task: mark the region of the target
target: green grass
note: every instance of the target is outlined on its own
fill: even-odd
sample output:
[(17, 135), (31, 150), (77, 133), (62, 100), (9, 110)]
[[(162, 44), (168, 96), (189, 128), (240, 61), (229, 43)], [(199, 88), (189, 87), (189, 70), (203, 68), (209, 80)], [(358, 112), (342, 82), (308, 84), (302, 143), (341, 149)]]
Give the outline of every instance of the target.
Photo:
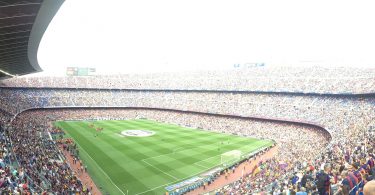
[[(72, 137), (78, 145), (80, 149), (80, 156), (84, 162), (88, 167), (89, 174), (97, 185), (102, 187), (102, 192), (113, 194), (163, 194), (166, 192), (165, 187), (183, 180), (190, 178), (220, 165), (220, 155), (225, 152), (233, 150), (241, 150), (242, 154), (247, 154), (262, 147), (272, 145), (272, 141), (249, 138), (189, 128), (142, 119), (135, 120), (111, 121), (97, 121), (93, 122), (95, 126), (104, 128), (100, 134), (95, 137), (96, 130), (88, 126), (92, 121), (63, 121), (55, 122), (55, 126), (59, 126), (66, 132), (68, 137)], [(142, 129), (155, 131), (155, 135), (148, 137), (123, 137), (119, 135), (121, 131), (130, 129)]]

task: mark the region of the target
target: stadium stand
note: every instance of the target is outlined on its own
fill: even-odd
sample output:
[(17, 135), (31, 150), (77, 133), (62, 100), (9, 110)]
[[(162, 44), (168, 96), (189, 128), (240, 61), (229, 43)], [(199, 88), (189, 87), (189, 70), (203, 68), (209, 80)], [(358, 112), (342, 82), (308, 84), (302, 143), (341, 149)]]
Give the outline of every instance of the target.
[(309, 68), (293, 67), (259, 67), (252, 69), (245, 69), (226, 71), (196, 72), (176, 73), (158, 73), (142, 75), (133, 74), (131, 75), (120, 75), (84, 77), (29, 77), (5, 80), (0, 82), (0, 86), (9, 87), (60, 88), (92, 88), (113, 89), (168, 90), (204, 90), (223, 91), (286, 92), (312, 93), (331, 94), (340, 94), (344, 93), (359, 94), (374, 92), (375, 83), (373, 74), (374, 68), (358, 69), (360, 68), (329, 68), (313, 67)]
[[(303, 67), (264, 67), (226, 71), (151, 74), (141, 75), (121, 75), (82, 77), (19, 77), (7, 78), (41, 71), (37, 61), (38, 46), (46, 28), (64, 0), (0, 0), (0, 184), (0, 194), (91, 194), (92, 190), (80, 180), (67, 162), (59, 146), (51, 137), (56, 130), (51, 127), (51, 122), (57, 120), (146, 118), (170, 123), (245, 136), (274, 140), (278, 147), (278, 153), (273, 157), (258, 164), (256, 169), (235, 182), (217, 189), (212, 194), (327, 194), (362, 194), (365, 185), (375, 178), (374, 154), (375, 106), (375, 69)], [(200, 183), (170, 194), (194, 193), (204, 183)], [(372, 188), (367, 185), (367, 191)]]
[[(240, 194), (265, 192), (279, 194), (290, 192), (322, 193), (327, 190), (339, 194), (354, 194), (361, 191), (365, 182), (373, 179), (374, 155), (374, 137), (371, 131), (375, 126), (375, 106), (374, 97), (371, 93), (372, 79), (367, 83), (362, 80), (349, 79), (353, 83), (343, 86), (338, 79), (334, 86), (325, 79), (314, 86), (313, 90), (297, 92), (280, 92), (283, 84), (276, 87), (271, 84), (267, 87), (259, 86), (257, 82), (248, 87), (249, 91), (238, 90), (229, 85), (224, 89), (213, 84), (202, 85), (200, 90), (190, 88), (183, 85), (179, 90), (168, 89), (168, 79), (161, 83), (159, 79), (148, 87), (138, 86), (133, 89), (108, 89), (106, 84), (96, 86), (101, 89), (83, 88), (85, 84), (77, 86), (79, 79), (94, 81), (96, 78), (76, 78), (70, 83), (71, 87), (56, 82), (69, 82), (47, 77), (35, 84), (35, 88), (29, 88), (34, 79), (12, 79), (7, 82), (6, 87), (0, 89), (0, 102), (2, 106), (3, 123), (10, 139), (21, 168), (32, 182), (27, 183), (36, 192), (51, 190), (55, 192), (68, 191), (83, 191), (82, 184), (70, 174), (66, 164), (59, 162), (59, 158), (63, 158), (57, 147), (46, 138), (50, 128), (47, 122), (59, 119), (86, 119), (91, 117), (114, 118), (129, 118), (144, 117), (156, 120), (213, 130), (219, 130), (229, 133), (262, 138), (274, 139), (280, 148), (279, 153), (273, 158), (261, 164), (259, 173), (249, 175), (234, 183), (217, 190), (216, 194)], [(33, 157), (31, 153), (22, 150), (21, 143), (30, 146), (40, 146), (37, 151), (43, 155)], [(51, 170), (58, 167), (66, 171), (57, 177), (51, 178)], [(41, 164), (32, 158), (52, 159), (52, 164)], [(343, 182), (353, 173), (356, 177), (355, 182)], [(12, 115), (17, 115), (11, 126), (5, 122)], [(55, 183), (66, 183), (66, 188), (61, 188)], [(286, 167), (280, 167), (280, 162), (285, 162)], [(370, 78), (371, 74), (365, 73), (365, 78)], [(11, 185), (6, 185), (7, 189), (13, 189)], [(214, 82), (216, 77), (207, 79)], [(144, 83), (150, 82), (146, 76)], [(19, 142), (27, 138), (29, 142)], [(49, 85), (43, 82), (50, 79)], [(266, 91), (257, 92), (258, 88)], [(26, 136), (33, 135), (33, 140)], [(107, 81), (115, 83), (116, 79)], [(61, 108), (50, 110), (45, 108)], [(229, 84), (231, 80), (224, 80)], [(69, 178), (68, 182), (62, 178)], [(137, 77), (139, 83), (141, 78)], [(240, 117), (250, 117), (245, 119)]]

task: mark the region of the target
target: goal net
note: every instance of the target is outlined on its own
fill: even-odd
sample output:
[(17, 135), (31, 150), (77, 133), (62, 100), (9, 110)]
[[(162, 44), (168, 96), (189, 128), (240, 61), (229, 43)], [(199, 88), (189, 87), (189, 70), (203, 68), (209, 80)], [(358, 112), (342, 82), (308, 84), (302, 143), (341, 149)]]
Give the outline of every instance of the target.
[(221, 164), (225, 166), (227, 166), (235, 163), (241, 159), (241, 151), (237, 150), (233, 150), (231, 151), (226, 152), (222, 154), (221, 155)]

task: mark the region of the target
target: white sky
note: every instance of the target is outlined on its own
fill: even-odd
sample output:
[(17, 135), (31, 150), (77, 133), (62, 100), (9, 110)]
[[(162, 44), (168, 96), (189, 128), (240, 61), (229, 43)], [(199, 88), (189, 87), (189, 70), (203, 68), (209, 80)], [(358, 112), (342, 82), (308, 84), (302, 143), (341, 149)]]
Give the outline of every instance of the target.
[(39, 63), (46, 73), (64, 75), (66, 66), (95, 67), (99, 73), (130, 73), (232, 68), (233, 64), (264, 63), (268, 66), (273, 65), (298, 65), (375, 66), (375, 1), (319, 0), (310, 1), (300, 0), (192, 0), (89, 0), (66, 0), (48, 28), (42, 40), (38, 54)]

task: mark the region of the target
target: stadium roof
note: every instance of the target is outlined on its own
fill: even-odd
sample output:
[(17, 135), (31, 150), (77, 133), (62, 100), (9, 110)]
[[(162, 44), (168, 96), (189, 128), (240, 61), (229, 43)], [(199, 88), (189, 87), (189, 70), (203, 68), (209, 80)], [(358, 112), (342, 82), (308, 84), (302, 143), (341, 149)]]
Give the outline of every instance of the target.
[(0, 0), (0, 79), (15, 75), (22, 75), (42, 71), (37, 60), (37, 53), (39, 45), (44, 33), (52, 19), (64, 1), (65, 0)]

